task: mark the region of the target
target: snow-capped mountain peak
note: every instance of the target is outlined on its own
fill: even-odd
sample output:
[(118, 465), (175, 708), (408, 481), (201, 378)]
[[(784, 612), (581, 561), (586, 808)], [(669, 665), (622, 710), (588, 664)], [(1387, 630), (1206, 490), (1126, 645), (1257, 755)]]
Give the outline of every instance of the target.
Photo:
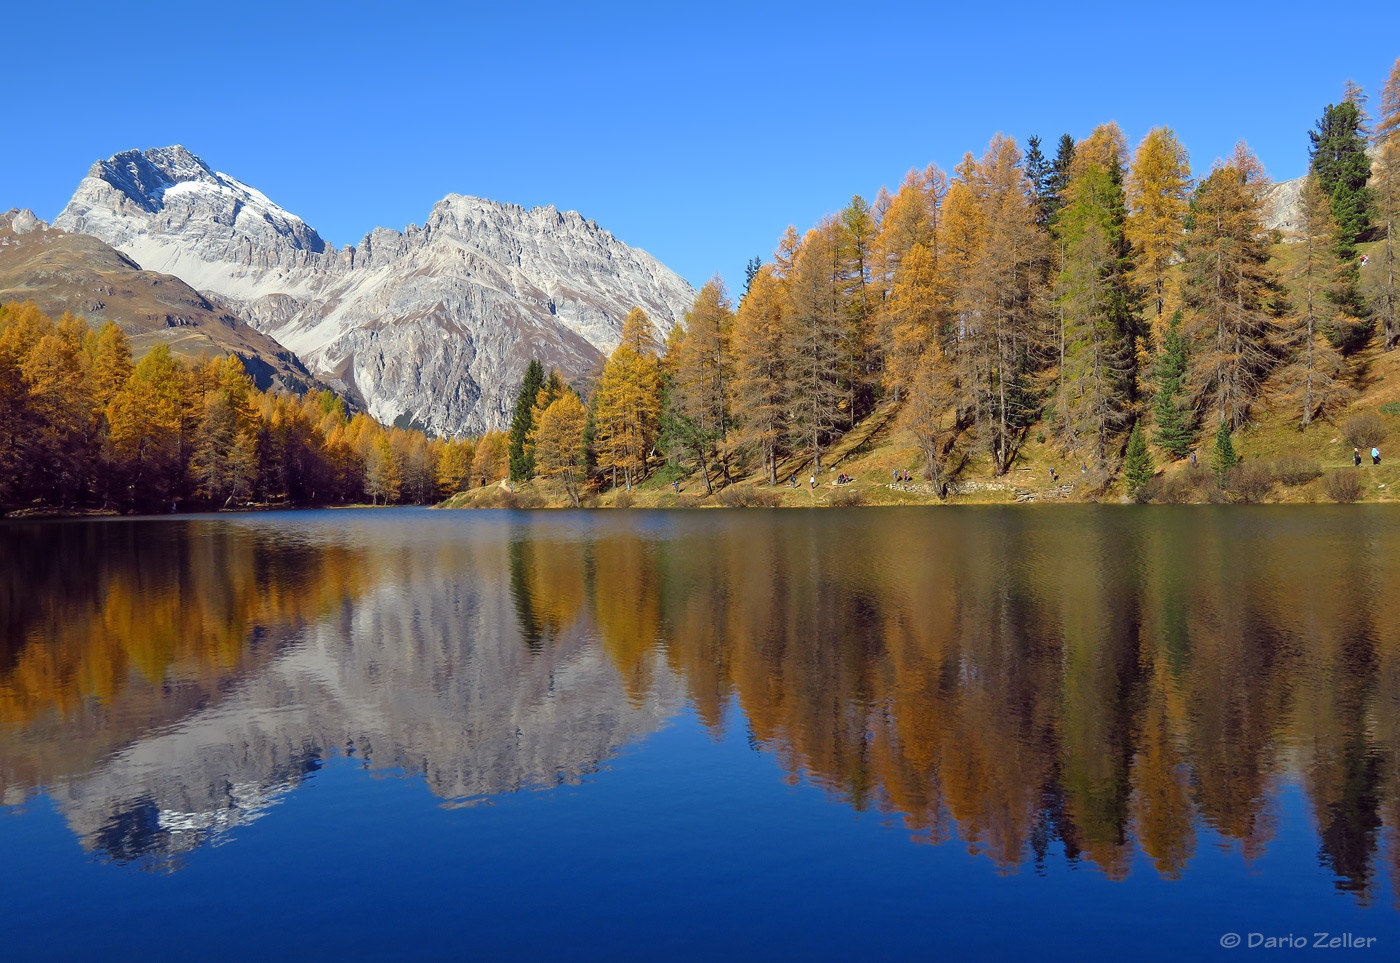
[(646, 309), (661, 333), (683, 317), (696, 295), (691, 286), (646, 252), (629, 247), (582, 215), (550, 206), (529, 208), (453, 193), (436, 203), (422, 226), (372, 230), (359, 244), (336, 251), (307, 224), (254, 189), (178, 146), (121, 153), (94, 165), (54, 224), (64, 230), (97, 236), (149, 269), (173, 274), (200, 290), (212, 293), (301, 357), (318, 374), (358, 394), (377, 418), (455, 434), (503, 426), (512, 407), (514, 387), (531, 357), (561, 368), (567, 377), (581, 375), (618, 342), (622, 320), (633, 306)]

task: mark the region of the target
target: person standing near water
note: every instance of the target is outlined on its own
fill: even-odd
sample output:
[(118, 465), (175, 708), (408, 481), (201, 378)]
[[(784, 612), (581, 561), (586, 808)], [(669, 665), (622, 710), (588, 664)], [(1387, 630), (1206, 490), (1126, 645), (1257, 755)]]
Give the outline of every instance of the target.
[(809, 485), (810, 489), (814, 491), (815, 487), (815, 474), (812, 474), (809, 479)]

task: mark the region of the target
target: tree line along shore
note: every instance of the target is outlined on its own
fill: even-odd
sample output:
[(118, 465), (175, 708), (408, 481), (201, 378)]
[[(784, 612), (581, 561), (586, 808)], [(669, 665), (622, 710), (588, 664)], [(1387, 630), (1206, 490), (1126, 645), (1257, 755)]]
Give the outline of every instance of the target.
[(1388, 499), (1389, 463), (1370, 464), (1400, 413), (1400, 306), (1394, 245), (1400, 209), (1400, 59), (1370, 114), (1367, 93), (1350, 83), (1299, 141), (1310, 160), (1289, 231), (1265, 227), (1272, 183), (1245, 143), (1198, 175), (1171, 127), (1154, 128), (1133, 147), (1111, 121), (1078, 140), (1065, 133), (1050, 156), (1037, 136), (1022, 145), (1000, 134), (948, 174), (935, 166), (911, 171), (897, 191), (859, 197), (803, 234), (789, 226), (770, 260), (752, 259), (737, 299), (717, 276), (703, 286), (684, 323), (660, 333), (640, 308), (625, 319), (619, 344), (593, 375), (571, 385), (533, 361), (524, 377), (510, 429), (454, 441), (380, 425), (325, 391), (300, 398), (256, 391), (234, 359), (183, 364), (159, 347), (137, 363), (115, 324), (94, 332), (79, 318), (47, 319), (31, 305), (0, 305), (0, 508), (143, 511), (278, 504), (833, 504), (1002, 500), (1283, 501)]
[[(635, 312), (595, 381), (577, 393), (533, 368), (522, 386), (511, 430), (494, 440), (506, 450), (511, 482), (451, 504), (532, 503), (812, 503), (817, 485), (851, 475), (855, 486), (831, 485), (831, 500), (929, 500), (1349, 501), (1389, 497), (1388, 467), (1369, 463), (1400, 410), (1394, 348), (1400, 340), (1395, 241), (1400, 204), (1400, 71), (1398, 60), (1371, 119), (1365, 92), (1350, 83), (1300, 141), (1310, 159), (1289, 231), (1265, 227), (1273, 184), (1244, 142), (1199, 177), (1172, 129), (1154, 128), (1132, 150), (1116, 123), (1102, 124), (1081, 141), (1064, 134), (1050, 158), (1034, 136), (1022, 147), (998, 134), (979, 158), (968, 153), (950, 176), (935, 167), (910, 172), (897, 192), (852, 202), (803, 234), (790, 226), (769, 261), (751, 260), (737, 305), (718, 277), (705, 284), (685, 321), (660, 340), (643, 313)], [(879, 481), (902, 466), (917, 475), (913, 485)], [(1366, 450), (1366, 472), (1351, 464), (1357, 448)]]

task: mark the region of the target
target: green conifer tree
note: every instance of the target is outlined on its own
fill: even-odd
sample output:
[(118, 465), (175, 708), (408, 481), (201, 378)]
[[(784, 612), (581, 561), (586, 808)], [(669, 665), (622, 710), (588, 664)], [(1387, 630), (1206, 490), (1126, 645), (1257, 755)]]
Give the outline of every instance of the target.
[(1136, 496), (1144, 484), (1152, 478), (1154, 469), (1141, 422), (1134, 426), (1127, 448), (1124, 469), (1124, 475), (1130, 495)]
[(1229, 473), (1241, 460), (1235, 451), (1233, 447), (1228, 419), (1223, 419), (1218, 429), (1212, 454), (1212, 469), (1222, 484)]
[(1027, 138), (1027, 148), (1024, 159), (1024, 167), (1027, 177), (1031, 184), (1035, 199), (1037, 225), (1043, 228), (1048, 226), (1048, 212), (1045, 202), (1049, 187), (1049, 179), (1053, 171), (1052, 163), (1041, 150), (1041, 139), (1036, 134)]
[(1182, 408), (1182, 389), (1188, 361), (1188, 342), (1180, 330), (1181, 311), (1177, 311), (1173, 315), (1165, 337), (1163, 351), (1156, 364), (1157, 391), (1154, 402), (1155, 443), (1176, 457), (1181, 458), (1189, 454), (1193, 436), (1188, 415)]
[(512, 481), (526, 481), (534, 474), (533, 452), (526, 450), (526, 443), (533, 426), (533, 409), (540, 391), (545, 386), (545, 374), (541, 362), (532, 359), (527, 368), (517, 399), (509, 439), (509, 455), (510, 477)]
[(1372, 204), (1371, 193), (1367, 185), (1371, 171), (1371, 163), (1367, 154), (1364, 120), (1359, 102), (1349, 99), (1339, 104), (1327, 106), (1315, 129), (1309, 132), (1310, 146), (1310, 169), (1332, 201), (1333, 216), (1337, 222), (1338, 254), (1345, 260), (1355, 259), (1357, 238), (1369, 227)]
[(1039, 196), (1039, 219), (1043, 225), (1050, 225), (1065, 203), (1064, 194), (1071, 177), (1071, 171), (1076, 149), (1076, 142), (1069, 133), (1061, 135), (1058, 145), (1057, 154), (1045, 179), (1045, 187)]
[(1330, 199), (1335, 228), (1335, 250), (1342, 267), (1326, 295), (1342, 315), (1361, 323), (1324, 324), (1324, 332), (1332, 346), (1351, 353), (1367, 344), (1373, 332), (1364, 298), (1361, 292), (1357, 244), (1360, 237), (1368, 228), (1373, 207), (1372, 192), (1368, 184), (1371, 172), (1371, 162), (1366, 150), (1365, 122), (1358, 96), (1349, 95), (1341, 104), (1329, 104), (1314, 130), (1310, 132), (1310, 171)]

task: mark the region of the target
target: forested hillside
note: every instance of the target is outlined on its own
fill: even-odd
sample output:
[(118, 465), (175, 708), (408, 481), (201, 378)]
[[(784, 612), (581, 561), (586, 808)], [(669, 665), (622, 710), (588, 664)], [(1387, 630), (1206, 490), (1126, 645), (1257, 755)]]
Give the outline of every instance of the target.
[(300, 398), (288, 393), (259, 392), (234, 355), (183, 362), (161, 343), (134, 364), (127, 336), (110, 320), (94, 331), (85, 320), (67, 314), (55, 323), (31, 304), (0, 305), (0, 511), (26, 508), (167, 511), (259, 503), (432, 502), (463, 487), (475, 451), (471, 442), (429, 439), (419, 432), (385, 428), (363, 413), (349, 416), (341, 399), (328, 391), (313, 391)]
[[(1169, 126), (1153, 129), (1136, 146), (1110, 121), (1080, 140), (1064, 134), (1049, 153), (1037, 136), (1021, 145), (999, 133), (978, 157), (969, 152), (950, 175), (936, 167), (911, 171), (897, 191), (851, 202), (804, 233), (789, 227), (769, 262), (752, 261), (737, 305), (719, 278), (711, 279), (665, 345), (654, 344), (637, 318), (603, 370), (588, 411), (571, 411), (565, 451), (552, 442), (535, 455), (540, 472), (568, 478), (571, 493), (585, 464), (599, 483), (629, 487), (666, 459), (695, 474), (706, 492), (753, 473), (773, 486), (785, 459), (819, 475), (828, 450), (880, 405), (896, 404), (902, 436), (919, 449), (923, 477), (939, 492), (965, 473), (1006, 475), (1033, 441), (1108, 485), (1126, 471), (1132, 491), (1148, 484), (1156, 467), (1199, 451), (1223, 483), (1235, 461), (1231, 437), (1267, 418), (1284, 418), (1300, 430), (1339, 415), (1376, 376), (1371, 360), (1400, 342), (1394, 231), (1400, 203), (1400, 60), (1370, 119), (1364, 92), (1351, 84), (1298, 144), (1311, 157), (1296, 230), (1286, 234), (1265, 226), (1271, 180), (1244, 142), (1204, 171), (1193, 170), (1187, 149)], [(523, 440), (541, 409), (526, 386), (515, 432)]]

